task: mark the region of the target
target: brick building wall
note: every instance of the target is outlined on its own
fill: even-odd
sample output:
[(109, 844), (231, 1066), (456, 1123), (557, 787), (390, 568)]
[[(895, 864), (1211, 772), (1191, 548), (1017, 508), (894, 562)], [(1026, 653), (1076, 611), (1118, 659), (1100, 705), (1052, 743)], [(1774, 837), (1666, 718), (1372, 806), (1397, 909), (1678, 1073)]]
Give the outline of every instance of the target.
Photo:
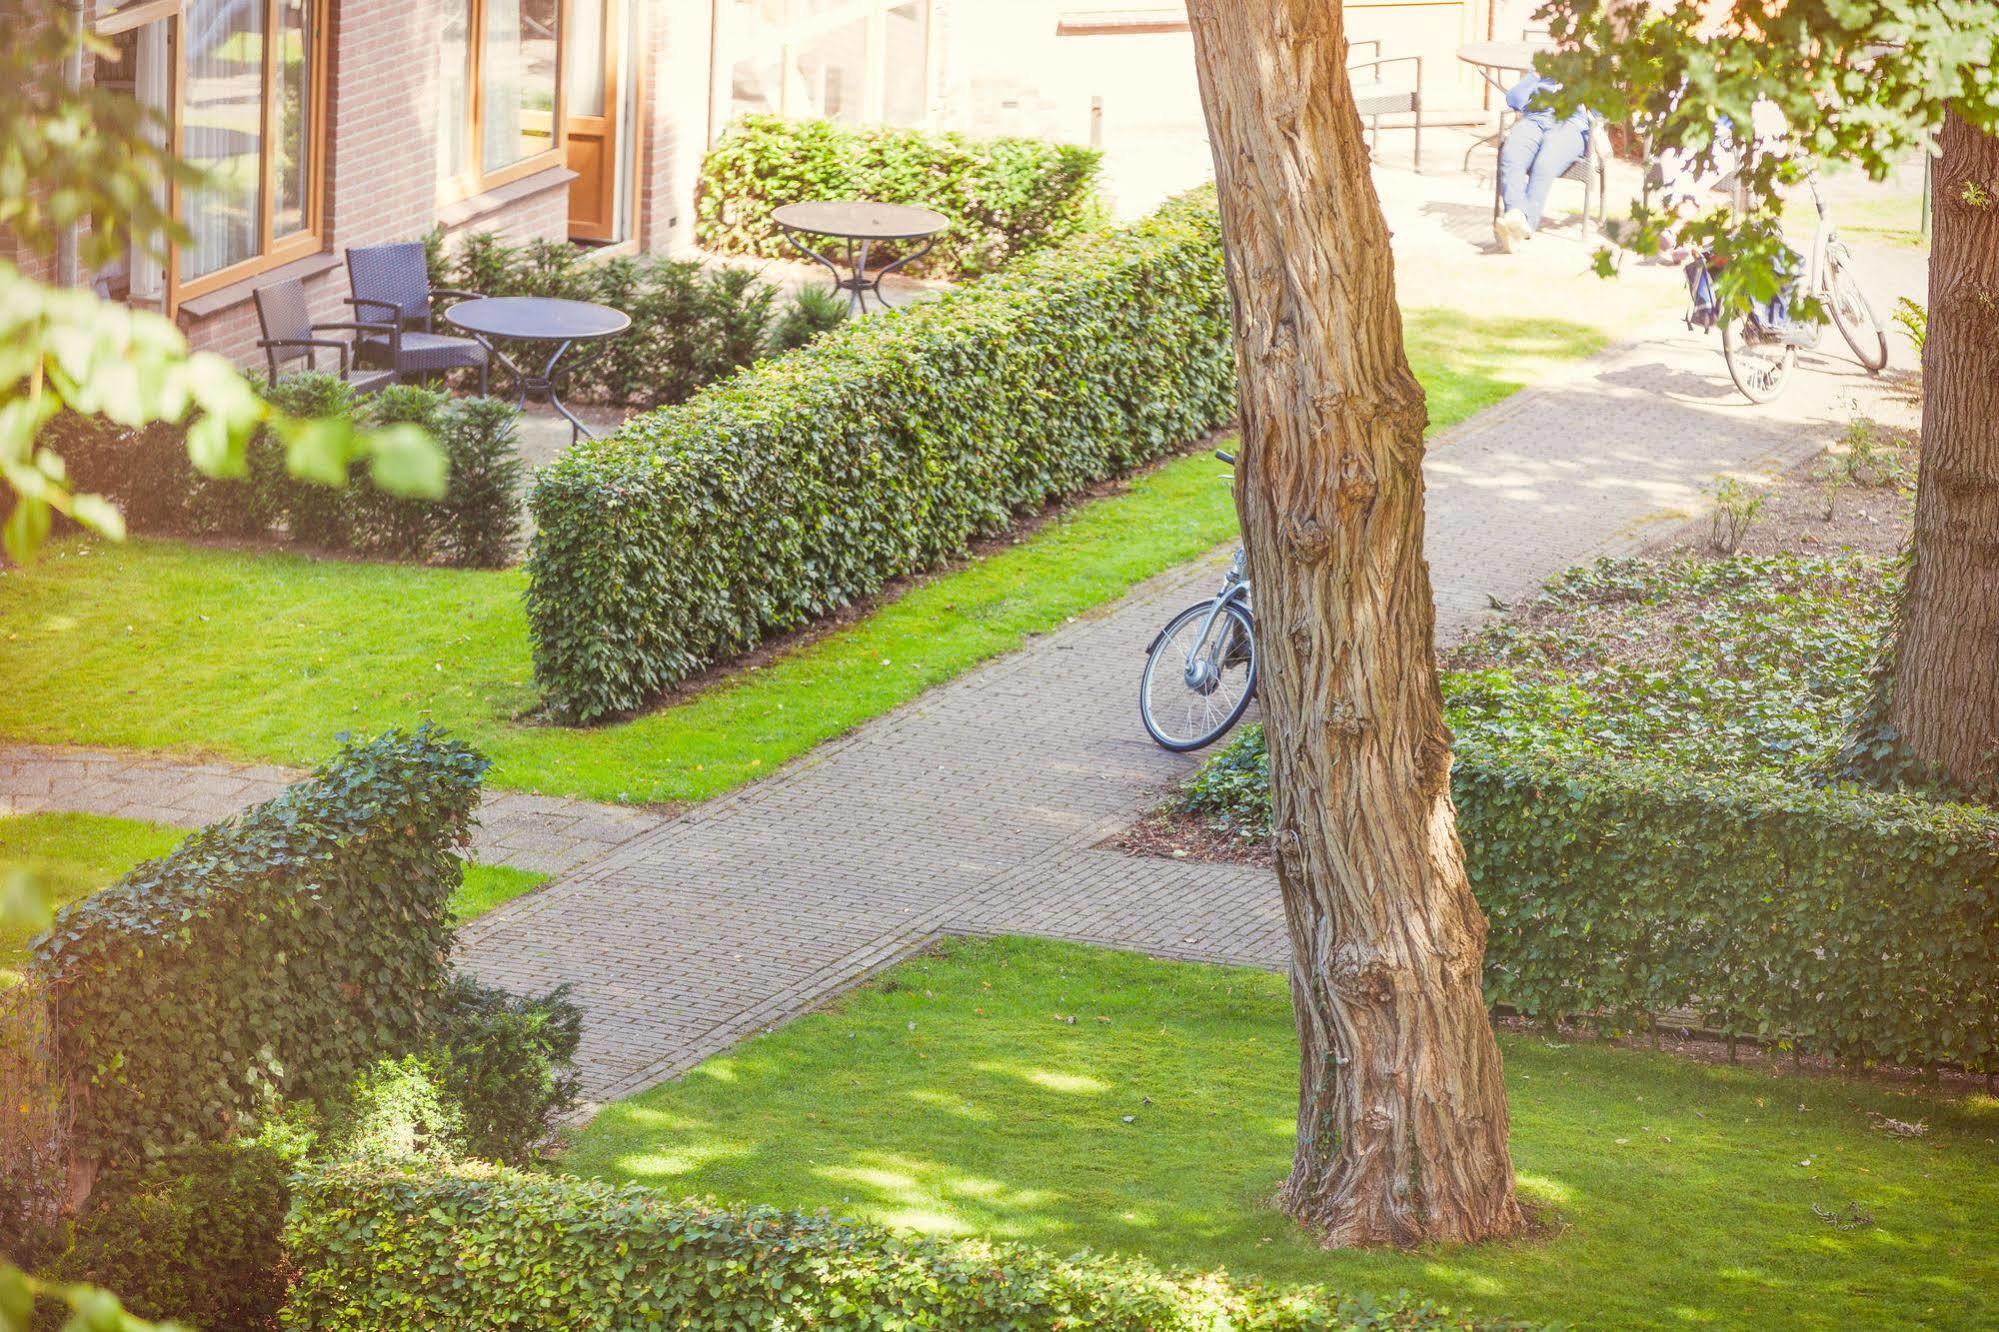
[(332, 0), (330, 15), (323, 248), (320, 254), (184, 303), (177, 316), (192, 345), (218, 352), (247, 367), (262, 363), (252, 294), (257, 286), (291, 275), (302, 278), (316, 320), (351, 320), (343, 252), (350, 247), (420, 238), (440, 223), (451, 233), (489, 229), (516, 241), (540, 237), (559, 239), (567, 234), (567, 171), (556, 167), (482, 196), (440, 205), (437, 165), (437, 127), (442, 114), (434, 54), (443, 22), (442, 0)]

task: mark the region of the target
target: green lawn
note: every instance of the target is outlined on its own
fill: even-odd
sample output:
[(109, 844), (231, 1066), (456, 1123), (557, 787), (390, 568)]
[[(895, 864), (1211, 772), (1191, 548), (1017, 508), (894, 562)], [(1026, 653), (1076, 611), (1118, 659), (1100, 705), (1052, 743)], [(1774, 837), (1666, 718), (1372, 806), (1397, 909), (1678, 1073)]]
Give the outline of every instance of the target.
[[(11, 685), (0, 705), (0, 735), (17, 740), (82, 743), (306, 764), (322, 760), (340, 731), (367, 733), (432, 718), (493, 758), (492, 786), (627, 802), (702, 800), (764, 773), (832, 737), (1233, 537), (1236, 522), (1222, 467), (1203, 455), (1175, 460), (1136, 480), (1127, 492), (1081, 507), (1017, 545), (920, 584), (850, 627), (677, 703), (623, 724), (574, 731), (521, 720), (536, 707), (519, 573), (415, 569), (139, 541), (120, 546), (80, 539), (56, 544), (34, 569), (0, 573), (0, 669)], [(1432, 428), (1447, 426), (1506, 396), (1554, 365), (1601, 349), (1607, 329), (1520, 315), (1472, 320), (1449, 310), (1415, 310), (1407, 319), (1410, 354), (1429, 392)]]
[[(59, 906), (108, 885), (138, 863), (168, 854), (188, 835), (188, 830), (128, 819), (76, 813), (49, 813), (0, 817), (0, 880), (15, 870), (27, 870)], [(547, 876), (512, 868), (467, 864), (462, 885), (452, 901), (458, 919), (468, 920), (546, 881)], [(33, 932), (0, 922), (0, 989), (14, 983)]]
[[(1872, 1085), (1705, 1065), (1660, 1054), (1505, 1037), (1519, 1186), (1557, 1231), (1545, 1238), (1477, 1249), (1324, 1253), (1266, 1204), (1288, 1165), (1294, 1128), (1296, 1046), (1283, 978), (1253, 971), (1175, 963), (1045, 941), (958, 942), (892, 970), (826, 1012), (803, 1018), (596, 1117), (563, 1161), (569, 1170), (693, 1193), (856, 1215), (929, 1232), (998, 1235), (1064, 1250), (1082, 1246), (1142, 1253), (1163, 1262), (1378, 1292), (1404, 1288), (1472, 1310), (1604, 1327), (1889, 1328), (1999, 1326), (1999, 1100), (1933, 1098)], [(1817, 1218), (1813, 1204), (1835, 1213), (1857, 1203), (1875, 1224), (1843, 1231)], [(1922, 1138), (1894, 1138), (1873, 1125), (1868, 1111), (1928, 1125)]]

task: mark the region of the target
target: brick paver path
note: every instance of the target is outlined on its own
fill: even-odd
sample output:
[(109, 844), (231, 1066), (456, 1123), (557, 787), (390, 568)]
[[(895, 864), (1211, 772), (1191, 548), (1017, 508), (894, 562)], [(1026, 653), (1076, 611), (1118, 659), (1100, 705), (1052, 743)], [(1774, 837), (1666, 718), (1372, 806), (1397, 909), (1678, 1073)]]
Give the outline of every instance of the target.
[[(282, 766), (187, 762), (159, 756), (85, 748), (0, 744), (0, 813), (29, 813), (50, 810), (103, 814), (191, 828), (212, 823), (272, 797), (307, 773)], [(568, 873), (661, 821), (647, 810), (489, 790), (482, 803), (472, 851), (473, 860), (553, 874)]]
[[(935, 690), (755, 784), (666, 821), (642, 813), (507, 794), (488, 799), (480, 858), (563, 871), (565, 877), (474, 922), (462, 932), (462, 962), (484, 978), (524, 990), (573, 981), (588, 1015), (582, 1059), (587, 1095), (602, 1102), (672, 1076), (749, 1034), (823, 1002), (859, 978), (943, 934), (1022, 932), (1114, 945), (1180, 958), (1279, 966), (1286, 946), (1273, 880), (1263, 870), (1129, 858), (1099, 845), (1149, 807), (1193, 762), (1154, 748), (1137, 722), (1135, 692), (1142, 651), (1169, 613), (1207, 593), (1219, 580), (1220, 556), (1155, 579), (1114, 604)], [(1583, 558), (1632, 549), (1701, 507), (1700, 488), (1718, 473), (1794, 464), (1814, 453), (1856, 409), (1896, 418), (1880, 387), (1842, 357), (1816, 356), (1782, 403), (1752, 409), (1727, 385), (1715, 341), (1670, 326), (1517, 396), (1433, 440), (1428, 467), (1431, 556), (1442, 638), (1455, 637), (1498, 601), (1528, 596), (1545, 577)], [(0, 750), (0, 808), (78, 808), (195, 824), (267, 795), (292, 773), (19, 747)]]

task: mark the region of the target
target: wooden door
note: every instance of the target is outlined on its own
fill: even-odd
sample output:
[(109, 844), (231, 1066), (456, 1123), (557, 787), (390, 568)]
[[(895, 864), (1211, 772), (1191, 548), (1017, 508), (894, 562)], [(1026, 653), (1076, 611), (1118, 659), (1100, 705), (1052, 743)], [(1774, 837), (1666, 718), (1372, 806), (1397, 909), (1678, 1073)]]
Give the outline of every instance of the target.
[(569, 194), (569, 234), (573, 240), (607, 243), (623, 239), (625, 230), (618, 215), (620, 162), (629, 158), (619, 137), (634, 130), (619, 113), (630, 91), (620, 84), (630, 64), (626, 47), (630, 36), (627, 15), (631, 0), (570, 0), (568, 11), (565, 116), (568, 167), (577, 174)]

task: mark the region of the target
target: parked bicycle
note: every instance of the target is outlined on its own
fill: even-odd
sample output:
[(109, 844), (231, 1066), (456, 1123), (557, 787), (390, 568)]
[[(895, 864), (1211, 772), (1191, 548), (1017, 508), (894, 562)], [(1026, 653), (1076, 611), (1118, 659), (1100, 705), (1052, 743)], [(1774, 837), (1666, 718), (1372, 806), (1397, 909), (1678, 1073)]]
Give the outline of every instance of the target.
[[(1156, 742), (1170, 751), (1187, 752), (1207, 746), (1228, 732), (1243, 716), (1254, 696), (1257, 678), (1257, 659), (1244, 552), (1237, 549), (1221, 589), (1212, 599), (1197, 604), (1176, 615), (1149, 645), (1140, 687), (1140, 710), (1145, 727)], [(1219, 449), (1215, 456), (1233, 467), (1235, 456)]]
[(1723, 353), (1733, 383), (1752, 402), (1760, 404), (1775, 400), (1785, 389), (1796, 366), (1798, 351), (1816, 349), (1824, 335), (1825, 317), (1799, 318), (1799, 309), (1807, 297), (1816, 299), (1818, 309), (1826, 311), (1861, 364), (1873, 374), (1884, 370), (1888, 360), (1887, 332), (1860, 289), (1850, 251), (1839, 236), (1815, 177), (1808, 180), (1818, 220), (1806, 257), (1805, 274), (1776, 300), (1724, 311), (1715, 281), (1725, 264), (1705, 254), (1697, 255), (1686, 268), (1692, 297), (1687, 319), (1689, 327), (1721, 328)]

